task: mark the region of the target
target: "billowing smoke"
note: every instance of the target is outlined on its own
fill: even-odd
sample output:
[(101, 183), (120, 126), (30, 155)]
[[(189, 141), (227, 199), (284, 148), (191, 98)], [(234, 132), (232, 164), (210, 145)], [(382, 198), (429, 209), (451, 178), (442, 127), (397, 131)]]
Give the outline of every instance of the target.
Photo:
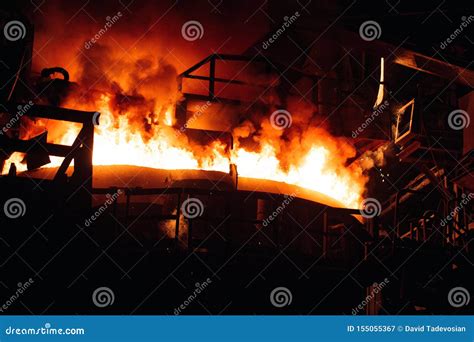
[[(265, 92), (253, 98), (249, 108), (228, 108), (219, 104), (207, 105), (202, 116), (198, 110), (188, 122), (199, 128), (207, 128), (205, 124), (225, 122), (225, 130), (234, 137), (234, 149), (218, 140), (197, 143), (187, 134), (176, 134), (174, 111), (183, 96), (178, 90), (177, 75), (219, 48), (228, 53), (240, 53), (259, 36), (251, 25), (236, 28), (237, 23), (205, 11), (192, 13), (198, 17), (202, 14), (203, 37), (195, 41), (183, 38), (181, 30), (182, 24), (191, 19), (186, 13), (186, 5), (169, 3), (149, 4), (135, 4), (128, 9), (116, 4), (77, 10), (72, 6), (52, 2), (43, 8), (54, 20), (42, 15), (38, 17), (36, 48), (41, 51), (41, 58), (35, 58), (34, 65), (37, 69), (54, 66), (62, 66), (68, 70), (75, 85), (60, 101), (59, 105), (75, 109), (101, 112), (100, 124), (97, 128), (94, 149), (94, 164), (128, 164), (169, 169), (199, 169), (228, 171), (229, 162), (236, 164), (240, 176), (263, 178), (294, 184), (325, 193), (348, 206), (356, 207), (361, 199), (367, 179), (364, 172), (383, 159), (382, 152), (367, 156), (363, 161), (347, 165), (347, 161), (356, 156), (356, 150), (346, 139), (333, 137), (329, 132), (328, 121), (321, 119), (315, 106), (299, 98), (287, 95), (279, 83), (278, 76), (250, 68), (239, 73), (239, 79), (265, 88), (272, 84)], [(50, 141), (71, 145), (78, 127), (62, 127), (58, 124), (39, 120), (28, 135), (36, 135), (39, 129), (48, 129)], [(212, 29), (227, 23), (226, 30), (239, 33), (230, 45), (223, 44), (229, 36), (221, 30)], [(253, 97), (251, 93), (241, 89), (236, 91), (229, 87), (228, 94)], [(226, 95), (225, 91), (216, 89), (222, 97)], [(246, 34), (245, 30), (250, 30), (253, 34)]]

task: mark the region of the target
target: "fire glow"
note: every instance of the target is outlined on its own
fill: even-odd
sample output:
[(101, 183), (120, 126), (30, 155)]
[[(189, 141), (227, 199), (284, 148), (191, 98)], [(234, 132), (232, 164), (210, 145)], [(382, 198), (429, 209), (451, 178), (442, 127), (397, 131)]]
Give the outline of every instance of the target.
[[(292, 126), (283, 130), (276, 129), (270, 122), (271, 113), (278, 108), (275, 104), (265, 102), (265, 110), (253, 115), (229, 130), (234, 140), (233, 149), (219, 139), (204, 145), (190, 141), (182, 127), (175, 127), (175, 108), (181, 97), (176, 82), (178, 74), (175, 67), (150, 55), (131, 56), (129, 61), (114, 62), (116, 57), (99, 46), (95, 46), (86, 52), (90, 55), (69, 68), (81, 84), (94, 84), (93, 88), (76, 88), (61, 100), (61, 107), (100, 112), (100, 123), (94, 131), (93, 165), (131, 165), (161, 169), (210, 170), (228, 172), (230, 163), (237, 165), (238, 176), (270, 180), (295, 185), (327, 195), (348, 208), (359, 208), (368, 178), (363, 171), (371, 167), (358, 162), (347, 165), (347, 160), (355, 156), (355, 150), (345, 139), (333, 137), (313, 121), (312, 111), (300, 105), (289, 105), (288, 109), (292, 116)], [(79, 127), (51, 121), (40, 120), (33, 121), (26, 117), (22, 117), (21, 139), (29, 139), (47, 130), (49, 142), (71, 146), (79, 131)], [(11, 163), (15, 163), (18, 171), (24, 171), (27, 167), (21, 163), (22, 155), (14, 154), (6, 162), (2, 174), (7, 173)], [(55, 167), (61, 164), (61, 158), (51, 158), (52, 162), (44, 167)], [(187, 117), (188, 123), (194, 120), (191, 114)], [(93, 68), (88, 62), (95, 57)]]
[[(295, 141), (289, 152), (294, 160), (286, 169), (282, 168), (278, 154), (283, 147), (274, 145), (275, 140), (261, 138), (259, 151), (250, 151), (238, 145), (229, 151), (222, 142), (216, 141), (207, 146), (193, 146), (184, 135), (176, 135), (176, 129), (170, 127), (173, 107), (165, 110), (162, 118), (145, 137), (129, 119), (127, 115), (116, 115), (111, 110), (110, 97), (103, 93), (96, 102), (97, 110), (101, 112), (101, 124), (96, 127), (94, 141), (93, 165), (131, 165), (162, 169), (195, 169), (228, 172), (230, 163), (236, 164), (239, 176), (277, 181), (296, 185), (328, 195), (347, 207), (358, 208), (361, 201), (366, 180), (360, 166), (344, 167), (347, 151), (340, 151), (341, 145), (336, 138), (331, 137), (321, 129), (313, 129), (314, 138), (310, 138), (311, 132), (307, 133), (300, 143), (305, 145), (305, 149)], [(73, 126), (59, 128), (56, 123), (53, 129), (50, 123), (40, 120), (34, 124), (50, 131), (54, 129), (65, 133), (53, 142), (71, 146), (80, 128)], [(8, 169), (9, 164), (15, 161), (19, 171), (25, 170), (25, 166), (19, 163), (22, 157), (14, 154), (5, 164), (4, 174)], [(62, 158), (52, 158), (52, 162), (45, 167), (59, 166)], [(307, 150), (306, 154), (301, 154), (300, 150)], [(79, 107), (73, 104), (72, 108)]]

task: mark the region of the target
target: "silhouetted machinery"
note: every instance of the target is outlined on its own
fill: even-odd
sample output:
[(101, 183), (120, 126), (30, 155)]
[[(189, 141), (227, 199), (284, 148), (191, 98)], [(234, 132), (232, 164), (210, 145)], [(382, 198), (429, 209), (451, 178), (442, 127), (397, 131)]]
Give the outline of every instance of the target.
[[(200, 298), (212, 312), (248, 313), (349, 313), (373, 288), (375, 283), (387, 277), (391, 280), (379, 300), (366, 308), (366, 313), (453, 313), (445, 301), (447, 290), (459, 284), (472, 289), (472, 262), (461, 251), (472, 257), (472, 201), (464, 201), (472, 190), (472, 152), (463, 150), (463, 133), (447, 126), (447, 114), (459, 108), (457, 98), (468, 93), (465, 83), (447, 91), (441, 104), (432, 104), (436, 91), (425, 86), (431, 78), (416, 90), (409, 88), (401, 93), (402, 104), (387, 90), (382, 94), (391, 104), (365, 132), (354, 138), (350, 133), (373, 113), (373, 96), (387, 85), (395, 89), (420, 71), (432, 77), (437, 64), (425, 56), (402, 49), (399, 59), (387, 61), (387, 76), (360, 90), (362, 75), (352, 69), (351, 61), (341, 60), (342, 67), (336, 71), (291, 68), (287, 79), (278, 84), (276, 91), (282, 108), (293, 85), (310, 94), (316, 117), (335, 121), (337, 135), (344, 136), (359, 148), (357, 157), (383, 146), (387, 147), (385, 167), (399, 180), (388, 188), (375, 180), (370, 184), (368, 196), (378, 198), (382, 204), (379, 216), (361, 219), (359, 210), (342, 208), (328, 198), (300, 188), (284, 211), (279, 208), (297, 188), (274, 182), (238, 178), (238, 169), (232, 164), (229, 173), (220, 172), (148, 169), (129, 166), (93, 166), (94, 124), (98, 123), (99, 113), (74, 110), (59, 107), (62, 98), (79, 86), (70, 81), (67, 71), (59, 67), (47, 68), (34, 78), (30, 70), (34, 30), (28, 25), (26, 39), (13, 42), (2, 36), (0, 55), (7, 67), (1, 69), (0, 109), (2, 127), (8, 127), (0, 136), (0, 167), (15, 152), (24, 153), (28, 171), (20, 174), (12, 164), (8, 173), (0, 177), (0, 205), (12, 199), (22, 199), (25, 208), (16, 219), (0, 215), (2, 273), (16, 282), (31, 272), (43, 280), (31, 290), (29, 306), (49, 309), (49, 313), (91, 313), (98, 309), (89, 303), (93, 288), (111, 283), (120, 297), (108, 313), (171, 313), (176, 303), (188, 294), (186, 287), (209, 277), (217, 279), (214, 290)], [(225, 112), (231, 107), (244, 114), (248, 101), (237, 97), (262, 92), (262, 85), (217, 75), (217, 62), (255, 62), (264, 73), (279, 65), (273, 62), (270, 49), (261, 56), (213, 54), (182, 73), (179, 79), (185, 99), (176, 107), (177, 127), (184, 126), (199, 104), (213, 103), (212, 111)], [(389, 44), (373, 42), (368, 46), (349, 32), (342, 32), (336, 45), (332, 39), (321, 40), (325, 52), (348, 45), (364, 64), (363, 72), (370, 74), (379, 67), (380, 55), (391, 50)], [(82, 125), (71, 147), (48, 142), (48, 131), (26, 139), (21, 134), (22, 120), (34, 124), (36, 119), (56, 120)], [(267, 302), (268, 294), (275, 286), (291, 287), (295, 295), (293, 306), (277, 311)], [(221, 128), (213, 129), (186, 128), (187, 137), (202, 142), (219, 137), (232, 149), (232, 135)], [(182, 205), (191, 199), (199, 199), (201, 215), (183, 218)], [(251, 86), (256, 93), (234, 91), (231, 98), (215, 91), (219, 84), (234, 87)], [(184, 92), (183, 81), (204, 81), (207, 87), (203, 93)], [(303, 28), (294, 34), (309, 46), (317, 35), (317, 30)], [(457, 68), (443, 64), (439, 76), (439, 89), (444, 87), (447, 75)], [(53, 156), (64, 158), (59, 168), (44, 168)], [(223, 126), (241, 118), (230, 115), (216, 120)], [(208, 76), (193, 74), (202, 66), (208, 66)], [(383, 169), (376, 167), (371, 179), (378, 179)], [(188, 313), (203, 313), (203, 309), (196, 304)], [(282, 212), (271, 222), (265, 219), (278, 210)], [(1, 18), (3, 23), (13, 19), (8, 13)], [(472, 305), (462, 309), (456, 313), (470, 312)], [(25, 308), (17, 307), (10, 312), (23, 312)], [(310, 59), (319, 57), (312, 49)], [(284, 44), (284, 36), (277, 43)]]

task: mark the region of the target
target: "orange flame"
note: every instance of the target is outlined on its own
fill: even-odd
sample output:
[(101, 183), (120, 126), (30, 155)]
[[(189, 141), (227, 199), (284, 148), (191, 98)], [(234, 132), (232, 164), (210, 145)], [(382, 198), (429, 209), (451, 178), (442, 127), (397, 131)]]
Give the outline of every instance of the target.
[[(95, 129), (93, 165), (132, 165), (163, 169), (196, 169), (228, 172), (230, 163), (236, 164), (239, 176), (278, 181), (296, 185), (325, 194), (347, 207), (359, 208), (367, 180), (361, 165), (346, 166), (345, 162), (356, 154), (354, 148), (340, 139), (334, 138), (321, 128), (311, 127), (308, 112), (294, 110), (293, 120), (298, 132), (282, 140), (282, 132), (270, 127), (269, 115), (263, 118), (258, 136), (253, 138), (258, 147), (252, 149), (240, 143), (238, 135), (250, 135), (241, 132), (248, 130), (248, 122), (234, 129), (235, 146), (230, 152), (223, 142), (215, 141), (206, 146), (197, 145), (190, 142), (185, 134), (176, 134), (176, 129), (170, 126), (174, 123), (174, 105), (180, 96), (175, 90), (176, 69), (159, 63), (145, 63), (143, 58), (134, 55), (129, 63), (122, 62), (119, 72), (110, 73), (117, 79), (106, 79), (101, 86), (104, 90), (89, 90), (85, 98), (78, 92), (63, 100), (62, 107), (101, 112), (100, 123)], [(50, 142), (71, 145), (80, 129), (76, 126), (37, 120), (34, 125), (48, 130)], [(142, 104), (120, 104), (116, 98), (116, 94), (134, 94), (141, 99)], [(22, 157), (14, 153), (5, 164), (3, 174), (8, 172), (9, 164), (14, 162), (19, 172), (27, 168), (20, 164)], [(52, 162), (45, 167), (59, 166), (61, 159), (52, 157)], [(89, 76), (85, 67), (78, 79), (85, 80)], [(40, 131), (29, 131), (21, 138), (30, 138)], [(76, 66), (74, 73), (78, 73), (81, 68)], [(139, 66), (136, 62), (136, 58), (142, 62)], [(98, 68), (90, 68), (92, 73)], [(132, 70), (128, 75), (126, 69)]]
[[(197, 154), (194, 147), (187, 142), (184, 135), (177, 137), (174, 129), (169, 126), (172, 121), (172, 109), (168, 109), (163, 119), (164, 125), (156, 125), (151, 138), (147, 140), (133, 126), (125, 115), (116, 116), (110, 109), (110, 97), (104, 94), (97, 103), (97, 108), (101, 113), (101, 125), (96, 127), (94, 142), (93, 165), (132, 165), (163, 169), (196, 169), (228, 172), (230, 163), (237, 164), (239, 176), (278, 181), (296, 185), (328, 195), (350, 208), (358, 208), (361, 201), (366, 179), (362, 174), (362, 170), (353, 167), (349, 168), (344, 166), (345, 157), (337, 155), (339, 147), (336, 139), (318, 134), (319, 138), (311, 141), (307, 153), (299, 157), (296, 162), (283, 169), (277, 152), (278, 146), (274, 146), (270, 140), (262, 140), (260, 151), (249, 151), (238, 145), (227, 154), (224, 144), (216, 141)], [(54, 143), (71, 145), (78, 133), (79, 127), (73, 126), (66, 129), (64, 135)], [(21, 158), (17, 153), (8, 160), (3, 171), (5, 173), (10, 162), (15, 162), (19, 171), (24, 170), (24, 166), (20, 164)], [(60, 166), (61, 159), (55, 157), (47, 167)], [(292, 153), (296, 154), (300, 153), (295, 149)]]

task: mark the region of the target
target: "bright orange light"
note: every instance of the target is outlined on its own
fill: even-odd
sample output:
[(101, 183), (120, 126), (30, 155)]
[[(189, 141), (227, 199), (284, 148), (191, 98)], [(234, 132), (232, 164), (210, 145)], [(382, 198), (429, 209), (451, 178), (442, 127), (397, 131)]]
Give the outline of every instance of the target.
[[(334, 164), (331, 150), (326, 146), (332, 142), (324, 140), (320, 141), (316, 139), (306, 155), (302, 156), (297, 164), (291, 165), (287, 170), (283, 170), (274, 147), (270, 142), (262, 142), (262, 149), (257, 152), (248, 151), (238, 146), (228, 154), (223, 144), (216, 141), (198, 156), (191, 145), (187, 144), (185, 135), (176, 136), (175, 130), (166, 125), (156, 126), (152, 138), (146, 141), (140, 133), (133, 129), (126, 115), (114, 116), (109, 109), (108, 96), (102, 96), (97, 108), (101, 113), (100, 125), (96, 127), (94, 142), (93, 165), (132, 165), (163, 169), (196, 169), (228, 172), (230, 163), (237, 164), (239, 176), (262, 179), (267, 179), (296, 185), (323, 193), (343, 203), (346, 207), (357, 208), (361, 200), (364, 189), (365, 179), (350, 169)], [(61, 139), (57, 143), (71, 145), (78, 133), (78, 128), (73, 127), (66, 130)], [(8, 172), (9, 162), (15, 162), (19, 171), (25, 170), (25, 166), (20, 164), (21, 156), (15, 153), (7, 162), (3, 172)], [(60, 165), (61, 159), (56, 157), (45, 167), (52, 167)], [(169, 124), (172, 116), (168, 114), (165, 119)], [(171, 108), (165, 113), (172, 113)]]

